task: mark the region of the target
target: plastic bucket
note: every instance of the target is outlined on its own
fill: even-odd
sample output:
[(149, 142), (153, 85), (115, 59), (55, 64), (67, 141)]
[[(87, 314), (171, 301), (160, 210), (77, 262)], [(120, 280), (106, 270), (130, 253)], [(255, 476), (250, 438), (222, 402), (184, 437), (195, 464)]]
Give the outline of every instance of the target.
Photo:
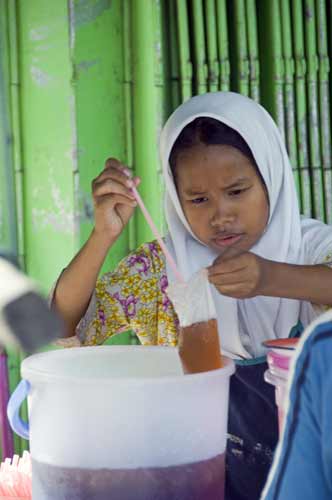
[[(178, 499), (185, 500), (214, 498), (220, 500), (224, 499), (224, 466), (226, 443), (229, 391), (229, 380), (235, 369), (233, 361), (224, 357), (224, 367), (213, 371), (188, 375), (183, 375), (176, 347), (104, 346), (69, 349), (33, 355), (22, 362), (21, 371), (23, 379), (9, 401), (8, 413), (12, 426), (17, 433), (29, 439), (32, 459), (32, 487), (34, 500), (57, 500), (64, 497), (73, 500), (132, 500), (166, 500)], [(29, 429), (19, 418), (18, 413), (20, 404), (28, 393)]]
[(291, 361), (294, 350), (271, 349), (267, 355), (267, 360), (269, 368), (264, 374), (265, 381), (275, 386), (275, 399), (278, 410), (279, 433), (281, 433), (283, 428), (287, 391), (288, 374)]

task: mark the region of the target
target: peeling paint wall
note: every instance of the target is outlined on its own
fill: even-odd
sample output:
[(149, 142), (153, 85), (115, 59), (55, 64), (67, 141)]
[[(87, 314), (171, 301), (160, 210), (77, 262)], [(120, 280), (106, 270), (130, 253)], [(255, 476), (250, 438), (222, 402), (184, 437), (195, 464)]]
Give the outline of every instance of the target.
[[(120, 0), (58, 0), (52, 3), (41, 0), (19, 0), (18, 5), (20, 96), (24, 178), (24, 195), (26, 270), (47, 290), (63, 268), (71, 259), (90, 233), (93, 220), (93, 209), (91, 197), (91, 180), (102, 170), (106, 157), (115, 156), (127, 162), (126, 121), (124, 91), (123, 18), (124, 2)], [(112, 250), (112, 254), (105, 264), (104, 269), (114, 266), (129, 250), (129, 234), (127, 230)]]
[[(17, 90), (18, 104), (17, 129), (20, 135), (20, 145), (16, 144), (17, 158), (8, 171), (18, 169), (21, 185), (15, 191), (22, 191), (21, 202), (23, 218), (20, 239), (27, 272), (47, 291), (63, 268), (68, 263), (90, 234), (93, 221), (93, 209), (91, 197), (91, 182), (103, 169), (105, 160), (111, 156), (118, 158), (132, 167), (136, 165), (139, 175), (146, 176), (146, 202), (153, 211), (158, 225), (162, 219), (162, 201), (161, 174), (158, 161), (157, 140), (161, 126), (170, 110), (166, 104), (164, 79), (162, 33), (165, 29), (160, 1), (149, 2), (150, 16), (141, 13), (141, 24), (136, 23), (131, 0), (58, 0), (52, 3), (41, 0), (16, 0), (16, 19), (11, 15), (11, 22), (17, 33), (17, 48), (13, 43), (9, 50), (9, 57), (18, 57), (17, 79), (9, 84)], [(105, 263), (104, 270), (111, 268), (139, 242), (152, 234), (144, 221), (136, 217), (113, 248)], [(146, 75), (133, 37), (140, 39), (140, 32), (146, 26), (154, 43), (144, 56), (151, 67)], [(135, 124), (148, 119), (150, 137)], [(0, 221), (8, 219), (1, 210)], [(0, 0), (1, 4), (9, 6), (9, 0)], [(146, 112), (143, 98), (147, 100), (148, 109)]]
[(78, 244), (78, 232), (73, 194), (74, 190), (73, 159), (72, 151), (76, 141), (76, 124), (71, 118), (71, 104), (74, 100), (74, 92), (72, 84), (72, 63), (70, 59), (70, 46), (68, 24), (68, 10), (67, 1), (45, 2), (41, 0), (21, 1), (19, 3), (19, 47), (22, 148), (24, 175), (24, 197), (26, 265), (27, 272), (47, 289), (63, 266), (65, 262), (70, 260)]
[[(75, 119), (77, 134), (77, 165), (78, 173), (75, 198), (79, 217), (80, 243), (84, 242), (90, 233), (93, 211), (91, 200), (91, 182), (103, 169), (105, 160), (112, 155), (126, 162), (125, 145), (126, 130), (123, 83), (124, 79), (122, 38), (123, 34), (121, 30), (123, 11), (123, 2), (102, 0), (97, 1), (79, 0), (70, 3), (70, 27), (72, 33), (71, 58), (73, 66), (73, 78), (72, 83), (75, 93)], [(104, 269), (111, 269), (129, 250), (129, 238), (127, 230), (112, 249), (112, 251), (105, 264)]]

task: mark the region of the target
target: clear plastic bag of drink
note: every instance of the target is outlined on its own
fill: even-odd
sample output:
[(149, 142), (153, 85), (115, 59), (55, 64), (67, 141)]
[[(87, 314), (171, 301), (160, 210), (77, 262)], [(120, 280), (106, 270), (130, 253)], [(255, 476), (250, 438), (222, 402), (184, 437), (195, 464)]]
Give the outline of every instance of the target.
[(202, 269), (193, 275), (191, 279), (186, 283), (174, 283), (169, 286), (167, 292), (173, 304), (179, 319), (180, 324), (179, 343), (179, 352), (184, 372), (187, 373), (195, 373), (217, 369), (222, 367), (222, 362), (215, 307), (208, 279), (208, 274), (206, 269)]

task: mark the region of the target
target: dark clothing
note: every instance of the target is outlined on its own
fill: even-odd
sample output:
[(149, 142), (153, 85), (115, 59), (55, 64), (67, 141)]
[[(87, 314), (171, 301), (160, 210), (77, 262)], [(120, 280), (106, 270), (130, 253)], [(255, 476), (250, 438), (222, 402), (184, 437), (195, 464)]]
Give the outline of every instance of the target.
[[(275, 388), (264, 381), (264, 373), (268, 368), (265, 356), (257, 359), (236, 362), (236, 373), (231, 377), (230, 386), (230, 393), (227, 449), (226, 460), (226, 473), (225, 500), (258, 500), (265, 484), (273, 458), (274, 451), (278, 440), (278, 413), (275, 401)], [(299, 337), (303, 330), (303, 325), (299, 322), (290, 333), (290, 337)]]
[(231, 377), (227, 452), (226, 459), (226, 491), (225, 496), (226, 500), (258, 500), (265, 483), (273, 457), (273, 453), (278, 440), (278, 415), (275, 400), (275, 388), (264, 381), (263, 375), (267, 368), (267, 364), (264, 360), (256, 364), (246, 365), (237, 365), (235, 374)]

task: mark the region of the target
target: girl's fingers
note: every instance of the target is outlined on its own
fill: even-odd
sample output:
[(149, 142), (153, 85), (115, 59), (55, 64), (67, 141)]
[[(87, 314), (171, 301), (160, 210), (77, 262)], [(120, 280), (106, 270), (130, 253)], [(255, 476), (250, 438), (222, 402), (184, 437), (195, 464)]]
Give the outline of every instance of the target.
[(110, 159), (106, 160), (104, 170), (106, 170), (110, 168), (114, 168), (121, 172), (122, 173), (126, 175), (124, 176), (131, 178), (133, 177), (133, 173), (131, 169), (126, 165), (122, 163), (118, 160), (114, 158), (108, 158)]
[(111, 157), (106, 160), (105, 163), (104, 169), (111, 168), (113, 167), (120, 170), (123, 170), (128, 167), (119, 161), (118, 159), (114, 158)]
[(125, 174), (127, 182), (126, 183), (127, 186), (132, 187), (136, 187), (140, 184), (141, 180), (138, 176), (133, 176), (133, 172), (127, 167), (123, 169), (121, 169), (121, 172)]
[(114, 208), (115, 205), (119, 204), (126, 205), (130, 207), (136, 207), (137, 203), (135, 200), (131, 200), (127, 197), (120, 194), (115, 194), (111, 195), (107, 194), (105, 195), (99, 196), (95, 201), (96, 206), (100, 206), (104, 204), (109, 204), (110, 208)]
[(129, 187), (126, 186), (121, 183), (117, 179), (113, 177), (108, 177), (100, 181), (94, 182), (93, 187), (93, 196), (98, 197), (106, 195), (119, 194), (124, 196), (132, 200), (135, 199)]
[(111, 178), (126, 186), (129, 186), (128, 182), (130, 179), (124, 174), (123, 170), (112, 167), (107, 167), (109, 168), (105, 168), (97, 178), (93, 180), (92, 184), (94, 185), (94, 184), (102, 181), (106, 179)]
[(140, 178), (136, 176), (133, 176), (133, 171), (126, 165), (122, 163), (118, 160), (114, 158), (110, 158), (106, 160), (104, 170), (106, 170), (109, 168), (114, 168), (121, 172), (121, 173), (125, 174), (126, 177), (135, 181), (135, 182), (137, 186), (140, 182)]
[(106, 160), (104, 164), (104, 168), (102, 172), (106, 171), (110, 169), (111, 169), (124, 173), (124, 169), (125, 171), (128, 167), (124, 164), (122, 163), (117, 159), (112, 157), (107, 159)]
[[(119, 182), (130, 188), (131, 187), (138, 186), (141, 180), (138, 176), (133, 177), (131, 171), (126, 167), (107, 166), (96, 179), (93, 180), (92, 185), (105, 179), (110, 178), (116, 179)], [(130, 172), (127, 176), (126, 172)]]
[[(226, 258), (224, 261), (220, 256), (214, 261), (212, 265), (207, 268), (208, 270), (209, 277), (215, 275), (225, 275), (243, 270), (246, 268), (251, 267), (255, 264), (255, 257), (248, 252), (242, 252), (237, 254), (237, 255), (230, 258)], [(234, 249), (233, 255), (235, 251)]]
[(223, 277), (229, 275), (242, 271), (247, 268), (247, 263), (237, 259), (233, 259), (235, 260), (225, 262), (218, 264), (213, 265), (208, 267), (208, 273), (209, 279), (214, 277), (221, 276)]
[[(118, 160), (114, 158), (110, 158), (106, 160), (104, 169), (97, 178), (92, 181), (92, 191), (95, 204), (98, 204), (98, 198), (112, 196), (114, 203), (121, 203), (120, 199), (116, 197), (118, 195), (124, 197), (132, 203), (135, 199), (131, 188), (137, 187), (140, 184), (141, 180), (138, 176), (132, 177), (132, 173), (128, 167), (123, 164)], [(129, 203), (130, 206), (135, 206), (135, 204), (133, 205)]]
[(238, 272), (234, 273), (229, 273), (225, 275), (216, 275), (209, 277), (209, 282), (214, 285), (220, 287), (227, 287), (230, 285), (234, 285), (238, 286), (242, 284), (248, 280), (247, 276), (242, 272)]
[(133, 187), (137, 187), (140, 184), (141, 180), (138, 176), (133, 176), (133, 172), (127, 167), (123, 170), (128, 179), (133, 182)]

